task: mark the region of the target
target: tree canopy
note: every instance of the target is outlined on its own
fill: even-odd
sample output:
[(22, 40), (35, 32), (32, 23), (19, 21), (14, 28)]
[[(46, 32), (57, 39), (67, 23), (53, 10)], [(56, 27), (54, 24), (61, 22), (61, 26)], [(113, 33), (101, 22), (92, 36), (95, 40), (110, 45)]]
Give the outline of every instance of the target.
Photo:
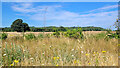
[(14, 21), (11, 26), (12, 31), (22, 32), (29, 31), (30, 31), (30, 29), (27, 23), (23, 23), (23, 20), (22, 19), (18, 19)]

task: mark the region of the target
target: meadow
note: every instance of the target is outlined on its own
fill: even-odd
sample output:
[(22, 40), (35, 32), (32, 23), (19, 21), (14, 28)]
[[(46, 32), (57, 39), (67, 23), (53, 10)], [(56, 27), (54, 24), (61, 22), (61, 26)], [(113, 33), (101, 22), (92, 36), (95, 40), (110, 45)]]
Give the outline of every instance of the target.
[[(61, 33), (59, 37), (55, 37), (57, 36), (53, 35), (53, 32), (44, 33), (36, 32), (25, 32), (24, 34), (19, 32), (4, 32), (9, 35), (8, 36), (7, 39), (1, 41), (2, 55), (1, 65), (4, 66), (117, 66), (118, 64), (118, 39), (114, 38), (110, 38), (107, 36), (107, 32), (103, 31), (85, 31), (87, 32), (82, 32), (84, 36), (84, 38), (73, 38), (67, 37)], [(31, 37), (30, 36), (27, 40), (26, 36), (30, 35), (29, 34), (35, 35)], [(30, 39), (31, 38), (33, 39)]]

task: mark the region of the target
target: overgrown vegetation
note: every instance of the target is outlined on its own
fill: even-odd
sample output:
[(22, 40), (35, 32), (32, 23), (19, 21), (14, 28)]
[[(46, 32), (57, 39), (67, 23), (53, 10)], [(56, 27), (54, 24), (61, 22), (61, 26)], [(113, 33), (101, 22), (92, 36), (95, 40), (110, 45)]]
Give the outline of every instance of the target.
[(66, 36), (66, 37), (78, 39), (79, 38), (83, 38), (82, 29), (83, 28), (79, 28), (76, 30), (77, 29), (69, 30), (63, 34)]
[(1, 38), (3, 40), (5, 40), (6, 39), (8, 35), (6, 33), (2, 33)]
[[(9, 37), (5, 40), (3, 42), (2, 57), (3, 55), (2, 61), (2, 65), (8, 66), (6, 65), (12, 66), (16, 66), (20, 65), (25, 66), (34, 66), (32, 65), (45, 66), (81, 66), (85, 65), (90, 66), (113, 66), (119, 64), (117, 63), (118, 53), (117, 48), (118, 44), (117, 39), (113, 38), (106, 40), (104, 38), (106, 33), (101, 33), (99, 34), (95, 34), (94, 37), (91, 38), (92, 35), (90, 35), (84, 34), (85, 38), (83, 37), (85, 39), (78, 38), (78, 39), (71, 37), (73, 38), (66, 37), (64, 36), (60, 37), (62, 36), (57, 37), (53, 35), (53, 36), (50, 34), (40, 34), (36, 35), (32, 34), (26, 34), (25, 37), (26, 35), (25, 40), (22, 35), (21, 37), (23, 38), (18, 38), (18, 39), (11, 37)], [(77, 33), (80, 34), (81, 34), (78, 29)], [(72, 34), (74, 34), (74, 31), (77, 31), (75, 30), (74, 29)], [(29, 39), (26, 39), (27, 38)], [(37, 38), (39, 39), (36, 39)], [(29, 41), (30, 40), (32, 41)]]
[[(67, 29), (74, 30), (72, 29), (77, 29), (78, 27), (65, 27), (61, 26), (63, 27), (59, 26), (61, 27), (50, 26), (48, 27), (46, 27), (46, 29), (43, 27), (30, 27), (30, 30), (28, 31), (33, 32), (44, 32), (42, 31), (49, 32), (55, 32), (56, 30), (61, 31), (67, 31)], [(79, 27), (80, 28), (84, 29), (82, 30), (85, 31), (104, 31), (108, 30), (100, 27), (87, 26), (89, 27)], [(10, 27), (6, 27), (4, 28), (0, 28), (1, 29), (3, 30), (1, 31), (8, 32), (13, 32), (11, 28)]]
[(30, 34), (25, 35), (25, 38), (28, 40), (35, 39), (36, 38), (34, 34), (30, 33)]
[[(74, 27), (61, 27), (63, 26), (57, 27), (46, 27), (46, 30), (47, 32), (44, 32), (39, 34), (35, 34), (34, 32), (39, 31), (44, 31), (44, 29), (45, 28), (40, 28), (30, 27), (30, 31), (33, 31), (33, 33), (28, 33), (24, 32), (27, 31), (26, 28), (22, 28), (21, 25), (22, 20), (17, 20), (13, 22), (15, 28), (7, 30), (9, 28), (5, 28), (5, 31), (17, 31), (17, 34), (19, 31), (19, 34), (13, 35), (12, 36), (8, 33), (7, 35), (7, 32), (1, 33), (1, 38), (4, 39), (1, 44), (2, 46), (2, 65), (5, 66), (34, 66), (32, 65), (41, 66), (117, 66), (118, 64), (118, 38), (120, 38), (119, 34), (117, 31), (114, 33), (113, 34), (110, 30), (95, 34), (93, 33), (91, 34), (83, 32), (85, 29), (86, 28)], [(97, 28), (91, 27), (87, 27), (90, 31), (95, 29)], [(15, 30), (13, 29), (18, 28), (19, 27), (23, 30), (16, 29), (18, 30)], [(54, 32), (52, 33), (47, 33), (48, 31)], [(98, 28), (96, 31), (99, 30)], [(102, 28), (99, 29), (102, 30)], [(17, 24), (19, 25), (18, 27)], [(17, 23), (15, 23), (16, 21)], [(20, 33), (21, 31), (21, 35)]]

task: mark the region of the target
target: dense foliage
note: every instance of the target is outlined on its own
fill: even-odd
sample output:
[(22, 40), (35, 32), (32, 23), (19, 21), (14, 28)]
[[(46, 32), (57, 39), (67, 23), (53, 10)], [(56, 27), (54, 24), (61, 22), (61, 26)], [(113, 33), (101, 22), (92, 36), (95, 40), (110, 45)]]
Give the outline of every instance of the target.
[(82, 29), (83, 28), (79, 28), (77, 29), (69, 30), (63, 34), (66, 35), (64, 36), (71, 38), (77, 38), (75, 39), (79, 38), (83, 38)]
[(1, 38), (3, 40), (5, 40), (6, 39), (8, 35), (6, 33), (2, 33)]
[[(64, 26), (57, 27), (53, 26), (48, 26), (50, 27), (46, 27), (46, 29), (43, 27), (30, 27), (30, 31), (33, 32), (45, 32), (43, 31), (48, 32), (53, 32), (60, 31), (64, 31), (76, 29), (79, 27), (62, 27)], [(106, 31), (106, 29), (99, 27), (92, 27), (94, 26), (90, 27), (91, 26), (87, 27), (81, 27), (79, 28), (82, 28), (83, 31)], [(2, 31), (7, 32), (12, 32), (12, 29), (9, 27), (4, 27), (6, 28), (2, 28), (1, 27)]]
[(28, 40), (35, 39), (35, 35), (31, 33), (26, 35), (25, 34), (25, 38)]
[[(27, 23), (23, 23), (23, 20), (22, 19), (18, 19), (14, 21), (11, 26), (11, 31), (15, 31), (20, 32), (30, 31), (29, 27)], [(7, 31), (10, 30), (9, 28)]]

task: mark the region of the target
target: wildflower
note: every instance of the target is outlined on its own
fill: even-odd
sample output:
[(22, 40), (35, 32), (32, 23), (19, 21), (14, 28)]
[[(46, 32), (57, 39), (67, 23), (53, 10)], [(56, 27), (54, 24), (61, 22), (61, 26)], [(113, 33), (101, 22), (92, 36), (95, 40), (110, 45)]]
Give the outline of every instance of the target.
[(44, 65), (43, 63), (42, 65)]
[(98, 51), (97, 54), (99, 54)]
[(29, 58), (32, 60), (33, 60), (33, 58)]
[(87, 57), (89, 54), (86, 54)]
[(55, 65), (58, 66), (58, 65), (59, 64)]
[(6, 54), (3, 54), (3, 56), (6, 56)]
[(13, 66), (14, 64), (13, 63), (9, 66)]
[(59, 57), (56, 58), (59, 59)]
[(74, 51), (74, 49), (70, 50), (73, 51)]
[(90, 65), (92, 63), (87, 63)]
[(57, 57), (53, 57), (54, 61), (56, 58)]
[(16, 63), (20, 62), (18, 60), (14, 60), (15, 64)]
[(75, 63), (77, 63), (76, 59), (74, 62)]
[(83, 53), (83, 51), (80, 52)]
[(43, 52), (42, 54), (44, 55), (46, 53)]
[(107, 51), (102, 51), (104, 53)]
[(72, 57), (74, 56), (73, 54)]

